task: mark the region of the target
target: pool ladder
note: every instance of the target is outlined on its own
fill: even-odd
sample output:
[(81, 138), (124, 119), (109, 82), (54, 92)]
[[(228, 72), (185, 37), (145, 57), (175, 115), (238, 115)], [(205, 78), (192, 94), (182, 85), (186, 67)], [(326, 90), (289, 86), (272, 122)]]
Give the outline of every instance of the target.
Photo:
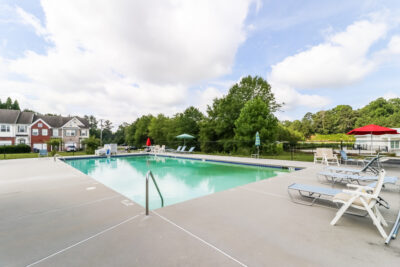
[(149, 170), (146, 175), (146, 210), (146, 216), (149, 215), (149, 178), (151, 177), (156, 188), (161, 199), (161, 205), (163, 208), (164, 204), (164, 200), (162, 195), (160, 191), (157, 183), (151, 171)]

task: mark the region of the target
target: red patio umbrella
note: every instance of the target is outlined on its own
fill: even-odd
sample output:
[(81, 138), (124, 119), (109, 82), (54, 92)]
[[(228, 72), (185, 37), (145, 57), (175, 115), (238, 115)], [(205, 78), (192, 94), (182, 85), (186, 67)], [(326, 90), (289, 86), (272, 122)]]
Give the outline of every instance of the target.
[(371, 154), (372, 152), (372, 135), (394, 134), (398, 134), (397, 130), (384, 127), (377, 125), (371, 124), (369, 125), (368, 125), (358, 128), (352, 130), (347, 133), (349, 135), (365, 135), (370, 134), (371, 136)]
[(151, 146), (151, 142), (149, 137), (146, 142), (146, 146)]
[(363, 135), (370, 134), (374, 135), (393, 134), (398, 134), (397, 130), (384, 127), (372, 124), (358, 128), (354, 129), (347, 133), (349, 135)]

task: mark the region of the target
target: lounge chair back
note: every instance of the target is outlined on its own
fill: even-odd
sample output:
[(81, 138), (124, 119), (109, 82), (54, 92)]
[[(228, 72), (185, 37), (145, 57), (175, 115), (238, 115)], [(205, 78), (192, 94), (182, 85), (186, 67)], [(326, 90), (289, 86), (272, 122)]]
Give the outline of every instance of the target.
[(179, 151), (181, 152), (185, 152), (186, 146), (183, 146), (181, 150)]
[(347, 153), (343, 150), (340, 151), (341, 157), (344, 161), (347, 161), (348, 160)]
[(183, 146), (177, 146), (179, 147), (176, 149), (177, 152), (181, 152), (180, 151), (182, 147)]
[(318, 157), (323, 157), (324, 155), (325, 148), (316, 148), (315, 156)]
[(190, 153), (194, 151), (195, 147), (191, 147), (188, 152)]
[(333, 149), (331, 148), (325, 148), (324, 152), (327, 159), (331, 159), (334, 158)]
[(39, 156), (47, 156), (48, 154), (47, 150), (45, 149), (40, 149), (39, 152)]
[(381, 169), (379, 173), (378, 180), (372, 194), (374, 198), (378, 198), (379, 195), (382, 189), (385, 178), (385, 170)]
[[(370, 160), (360, 171), (363, 172), (367, 172), (365, 171), (369, 170), (375, 174), (376, 175), (378, 175), (380, 167), (379, 164), (379, 153), (378, 155)], [(372, 166), (376, 161), (378, 165), (378, 169), (376, 169), (376, 168)]]

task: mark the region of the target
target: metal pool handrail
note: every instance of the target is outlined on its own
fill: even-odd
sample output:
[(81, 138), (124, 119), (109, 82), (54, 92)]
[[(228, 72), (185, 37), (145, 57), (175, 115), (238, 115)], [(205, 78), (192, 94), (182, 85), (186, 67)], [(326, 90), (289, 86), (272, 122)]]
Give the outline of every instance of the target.
[(146, 215), (150, 214), (149, 213), (149, 198), (148, 194), (149, 190), (149, 178), (151, 177), (156, 188), (161, 199), (161, 205), (163, 208), (164, 204), (164, 200), (162, 195), (160, 191), (156, 181), (151, 171), (149, 170), (146, 175)]

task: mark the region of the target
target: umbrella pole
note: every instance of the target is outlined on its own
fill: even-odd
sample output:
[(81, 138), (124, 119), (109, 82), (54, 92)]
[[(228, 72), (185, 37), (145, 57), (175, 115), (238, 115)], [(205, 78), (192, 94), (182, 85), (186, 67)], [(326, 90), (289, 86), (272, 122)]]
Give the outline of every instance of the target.
[(373, 136), (371, 131), (371, 138), (370, 147), (371, 155), (373, 155)]

